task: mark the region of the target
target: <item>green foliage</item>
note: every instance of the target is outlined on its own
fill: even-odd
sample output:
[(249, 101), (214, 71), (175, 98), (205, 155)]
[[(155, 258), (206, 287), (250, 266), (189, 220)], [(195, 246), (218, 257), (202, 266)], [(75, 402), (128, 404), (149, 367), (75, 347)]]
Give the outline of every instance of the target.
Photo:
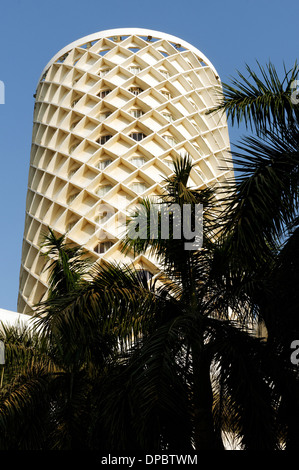
[(292, 102), (292, 94), (294, 90), (294, 86), (293, 82), (297, 79), (299, 70), (296, 62), (292, 69), (288, 71), (284, 68), (284, 78), (281, 80), (275, 66), (270, 62), (264, 67), (257, 62), (258, 75), (250, 66), (246, 65), (247, 76), (243, 73), (237, 70), (238, 78), (231, 78), (230, 84), (224, 82), (222, 92), (219, 98), (219, 104), (216, 109), (226, 113), (227, 117), (231, 119), (232, 125), (240, 125), (243, 121), (247, 128), (253, 130), (257, 134), (267, 131), (282, 131), (287, 130), (294, 125), (298, 125), (298, 108)]
[[(261, 78), (247, 66), (248, 78), (241, 74), (228, 85), (223, 85), (223, 98), (219, 106), (237, 126), (242, 122), (255, 134), (245, 138), (234, 154), (236, 179), (220, 190), (216, 188), (196, 190), (187, 186), (192, 166), (189, 156), (174, 161), (174, 175), (166, 179), (165, 193), (158, 203), (145, 199), (132, 217), (133, 224), (144, 210), (146, 226), (139, 226), (139, 237), (132, 237), (130, 222), (123, 243), (124, 253), (149, 254), (159, 259), (160, 269), (149, 282), (141, 272), (129, 266), (107, 262), (91, 265), (83, 249), (66, 243), (66, 238), (49, 231), (42, 246), (42, 256), (47, 256), (50, 288), (47, 300), (36, 306), (34, 320), (30, 329), (2, 329), (0, 340), (5, 342), (7, 357), (3, 386), (0, 392), (0, 449), (35, 450), (95, 450), (99, 452), (187, 452), (205, 450), (223, 450), (223, 433), (232, 434), (244, 450), (295, 449), (298, 441), (297, 421), (299, 417), (298, 372), (290, 361), (290, 343), (299, 332), (297, 287), (298, 283), (297, 253), (298, 249), (298, 109), (291, 101), (292, 82), (299, 74), (296, 66), (281, 81), (273, 65), (264, 68), (257, 64)], [(173, 204), (190, 206), (194, 222), (196, 204), (203, 204), (203, 247), (187, 251), (184, 245), (187, 240), (183, 232), (177, 238), (175, 218), (170, 216), (169, 237), (164, 237), (160, 225), (163, 208), (171, 211)], [(153, 212), (158, 230), (153, 234), (149, 221)], [(256, 330), (261, 323), (266, 329), (265, 337), (259, 337)]]

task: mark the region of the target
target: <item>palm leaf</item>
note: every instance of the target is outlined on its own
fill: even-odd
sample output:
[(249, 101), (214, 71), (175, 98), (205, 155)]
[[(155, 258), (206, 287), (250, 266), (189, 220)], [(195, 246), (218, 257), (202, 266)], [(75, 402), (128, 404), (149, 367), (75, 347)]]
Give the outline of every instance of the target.
[(227, 188), (227, 196), (224, 200), (225, 209), (222, 215), (222, 225), (225, 234), (231, 234), (234, 245), (234, 249), (238, 256), (244, 253), (244, 258), (249, 255), (255, 261), (270, 258), (281, 240), (287, 226), (297, 214), (298, 198), (298, 177), (299, 163), (298, 132), (293, 130), (284, 134), (283, 138), (268, 131), (267, 137), (261, 138), (248, 137), (243, 139), (244, 144), (236, 146), (241, 152), (233, 152), (236, 165), (236, 184)]
[(260, 76), (246, 64), (247, 77), (237, 70), (238, 78), (231, 78), (231, 84), (222, 83), (223, 89), (219, 98), (219, 104), (212, 112), (221, 110), (226, 113), (228, 118), (231, 119), (232, 125), (240, 125), (243, 121), (246, 127), (254, 131), (258, 134), (267, 130), (275, 131), (283, 129), (287, 129), (291, 126), (298, 125), (298, 111), (292, 102), (292, 94), (294, 90), (294, 82), (298, 76), (298, 68), (296, 62), (292, 69), (288, 71), (284, 68), (284, 78), (281, 80), (273, 64), (270, 62), (264, 67), (257, 62), (257, 64)]

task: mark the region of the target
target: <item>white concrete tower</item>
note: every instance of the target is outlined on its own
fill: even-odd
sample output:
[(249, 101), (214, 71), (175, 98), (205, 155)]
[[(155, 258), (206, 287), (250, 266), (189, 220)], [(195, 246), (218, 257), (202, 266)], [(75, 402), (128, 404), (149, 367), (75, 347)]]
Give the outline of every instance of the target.
[(33, 305), (45, 296), (47, 289), (47, 273), (43, 271), (44, 259), (39, 256), (39, 248), (42, 235), (50, 227), (58, 234), (67, 233), (67, 240), (85, 247), (95, 262), (103, 258), (131, 262), (155, 275), (156, 265), (147, 255), (136, 258), (124, 257), (119, 248), (120, 230), (126, 217), (141, 196), (158, 196), (163, 192), (164, 178), (172, 173), (172, 158), (188, 153), (194, 164), (189, 184), (203, 189), (212, 183), (221, 184), (231, 175), (229, 168), (224, 169), (223, 157), (228, 157), (229, 139), (225, 116), (206, 114), (216, 103), (216, 90), (221, 88), (219, 77), (210, 61), (195, 47), (174, 36), (146, 29), (124, 28), (100, 32), (78, 40), (61, 50), (46, 66), (39, 81), (36, 95), (26, 211), (20, 278), (18, 309), (19, 313), (28, 313)]

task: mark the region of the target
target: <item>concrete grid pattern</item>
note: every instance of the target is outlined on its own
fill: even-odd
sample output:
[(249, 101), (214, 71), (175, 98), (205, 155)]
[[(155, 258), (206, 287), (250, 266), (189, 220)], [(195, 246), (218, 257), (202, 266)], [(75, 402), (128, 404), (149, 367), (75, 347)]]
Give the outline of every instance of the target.
[(62, 49), (46, 66), (39, 81), (35, 97), (32, 141), (18, 303), (18, 313), (29, 313), (33, 306), (46, 296), (48, 273), (44, 270), (45, 260), (40, 254), (40, 243), (49, 226), (59, 235), (67, 232), (67, 241), (84, 246), (92, 260), (100, 263), (104, 259), (130, 263), (154, 276), (158, 273), (157, 263), (146, 252), (143, 256), (124, 255), (120, 249), (120, 242), (126, 219), (142, 197), (158, 198), (163, 192), (166, 178), (173, 174), (173, 160), (188, 153), (194, 165), (188, 184), (195, 188), (205, 188), (211, 185), (223, 185), (233, 174), (226, 160), (229, 155), (229, 138), (225, 115), (206, 114), (218, 101), (221, 82), (214, 67), (201, 52), (183, 40), (167, 34), (149, 30), (131, 28), (104, 31), (83, 38)]

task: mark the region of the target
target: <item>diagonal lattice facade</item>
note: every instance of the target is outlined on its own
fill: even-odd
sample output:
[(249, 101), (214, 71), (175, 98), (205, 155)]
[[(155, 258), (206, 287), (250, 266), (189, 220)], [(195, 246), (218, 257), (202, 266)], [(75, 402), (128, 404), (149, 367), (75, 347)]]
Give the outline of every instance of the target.
[(225, 116), (206, 114), (216, 103), (216, 91), (221, 85), (214, 67), (200, 51), (179, 38), (155, 31), (130, 28), (105, 31), (86, 37), (67, 46), (50, 61), (43, 72), (36, 93), (25, 224), (19, 287), (18, 311), (26, 313), (47, 294), (47, 274), (44, 270), (44, 261), (38, 253), (42, 236), (50, 226), (57, 234), (67, 233), (67, 241), (84, 246), (96, 263), (104, 259), (131, 262), (154, 275), (158, 271), (155, 262), (146, 255), (136, 258), (122, 255), (119, 245), (125, 219), (142, 196), (158, 197), (163, 191), (164, 179), (173, 172), (173, 159), (187, 153), (194, 163), (189, 184), (202, 189), (212, 184), (220, 185), (232, 175), (229, 168), (223, 168), (223, 158), (228, 156), (229, 140)]

